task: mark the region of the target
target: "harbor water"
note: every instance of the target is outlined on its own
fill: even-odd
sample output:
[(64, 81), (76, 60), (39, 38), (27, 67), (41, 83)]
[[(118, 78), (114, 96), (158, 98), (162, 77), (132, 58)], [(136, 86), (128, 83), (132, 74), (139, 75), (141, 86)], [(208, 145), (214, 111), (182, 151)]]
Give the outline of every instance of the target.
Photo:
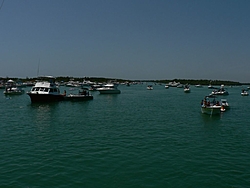
[[(164, 85), (153, 85), (154, 90), (146, 90), (146, 84), (128, 86), (120, 85), (121, 94), (113, 95), (102, 95), (97, 92), (92, 92), (94, 100), (78, 102), (65, 101), (43, 104), (32, 104), (27, 94), (16, 96), (6, 97), (0, 89), (1, 116), (0, 127), (0, 187), (23, 187), (28, 188), (48, 187), (52, 188), (73, 187), (93, 188), (98, 187), (106, 188), (147, 187), (167, 188), (176, 187), (215, 187), (226, 188), (231, 187), (240, 188), (250, 187), (250, 123), (249, 119), (250, 105), (250, 96), (241, 96), (241, 87), (226, 87), (230, 95), (221, 97), (226, 98), (231, 108), (216, 116), (211, 116), (201, 113), (200, 104), (202, 98), (212, 92), (206, 86), (199, 88), (191, 86), (191, 93), (185, 93), (179, 88), (164, 89)], [(74, 92), (65, 87), (60, 87), (61, 91)], [(31, 90), (27, 86), (26, 91)]]

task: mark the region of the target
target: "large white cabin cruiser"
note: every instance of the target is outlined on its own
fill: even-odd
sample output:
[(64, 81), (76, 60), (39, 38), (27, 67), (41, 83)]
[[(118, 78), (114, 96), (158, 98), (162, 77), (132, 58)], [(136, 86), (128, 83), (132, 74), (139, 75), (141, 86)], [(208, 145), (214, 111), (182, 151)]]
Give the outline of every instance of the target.
[(60, 89), (56, 86), (55, 82), (55, 78), (50, 76), (46, 76), (48, 77), (43, 77), (44, 81), (39, 81), (34, 85), (36, 86), (32, 87), (30, 91), (26, 93), (30, 96), (31, 99), (31, 102), (51, 102), (64, 100), (64, 96), (66, 95), (60, 94)]
[(99, 93), (102, 94), (119, 94), (122, 92), (116, 87), (119, 85), (111, 83), (110, 83), (105, 85), (104, 84), (101, 88), (97, 88), (97, 91), (101, 92)]

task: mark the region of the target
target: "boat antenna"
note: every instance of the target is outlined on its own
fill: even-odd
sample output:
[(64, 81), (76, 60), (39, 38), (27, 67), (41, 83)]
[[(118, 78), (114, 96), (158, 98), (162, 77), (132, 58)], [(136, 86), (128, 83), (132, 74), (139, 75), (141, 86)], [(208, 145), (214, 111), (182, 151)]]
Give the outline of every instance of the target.
[(40, 57), (39, 59), (37, 72), (37, 78), (39, 76), (39, 72), (40, 64)]

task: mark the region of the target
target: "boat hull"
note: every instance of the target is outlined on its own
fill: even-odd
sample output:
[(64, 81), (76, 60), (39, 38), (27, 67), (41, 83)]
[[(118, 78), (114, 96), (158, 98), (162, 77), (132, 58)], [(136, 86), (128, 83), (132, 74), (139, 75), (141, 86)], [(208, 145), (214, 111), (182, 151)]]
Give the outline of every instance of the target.
[(7, 95), (21, 95), (25, 92), (24, 91), (20, 91), (8, 92), (4, 91), (4, 94)]
[(69, 96), (65, 96), (64, 99), (68, 101), (80, 101), (93, 100), (93, 96), (91, 95), (87, 96), (81, 95), (67, 95)]
[(214, 115), (222, 113), (221, 112), (221, 106), (213, 106), (207, 107), (209, 106), (203, 106), (201, 107), (201, 111), (203, 114)]
[(190, 93), (191, 92), (190, 89), (184, 89), (185, 94), (186, 93)]
[(32, 103), (37, 102), (53, 102), (60, 101), (64, 100), (64, 95), (58, 94), (60, 95), (46, 94), (40, 94), (30, 93), (26, 93), (28, 94), (30, 98)]
[(122, 92), (119, 90), (105, 90), (99, 89), (98, 92), (99, 90), (100, 94), (119, 94)]

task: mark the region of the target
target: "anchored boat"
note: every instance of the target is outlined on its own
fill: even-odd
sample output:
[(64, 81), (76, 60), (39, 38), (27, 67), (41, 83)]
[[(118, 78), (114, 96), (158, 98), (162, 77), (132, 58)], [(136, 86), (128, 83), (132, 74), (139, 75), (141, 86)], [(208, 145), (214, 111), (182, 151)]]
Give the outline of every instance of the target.
[(55, 83), (55, 78), (51, 76), (47, 76), (45, 77), (40, 77), (40, 79), (44, 79), (42, 81), (38, 81), (35, 85), (36, 86), (32, 87), (30, 91), (26, 93), (30, 96), (31, 102), (49, 102), (60, 101), (64, 100), (64, 94), (60, 94), (60, 90), (59, 89)]

